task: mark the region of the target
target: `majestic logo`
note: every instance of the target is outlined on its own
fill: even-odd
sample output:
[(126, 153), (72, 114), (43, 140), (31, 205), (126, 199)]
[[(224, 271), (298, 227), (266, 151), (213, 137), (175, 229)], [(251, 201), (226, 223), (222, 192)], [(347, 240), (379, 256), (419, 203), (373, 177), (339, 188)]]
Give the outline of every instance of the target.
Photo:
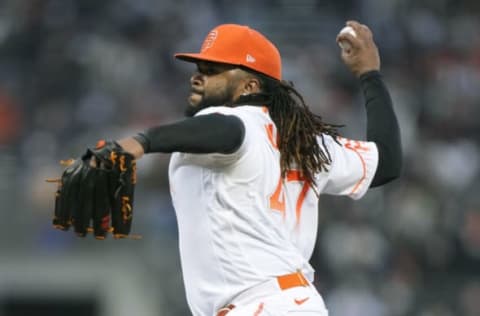
[(218, 31), (216, 30), (212, 30), (206, 37), (203, 43), (201, 48), (201, 52), (203, 52), (213, 46), (214, 43), (217, 38), (218, 34)]
[(256, 59), (252, 56), (249, 54), (247, 54), (246, 57), (246, 62), (251, 63), (257, 62), (256, 61)]

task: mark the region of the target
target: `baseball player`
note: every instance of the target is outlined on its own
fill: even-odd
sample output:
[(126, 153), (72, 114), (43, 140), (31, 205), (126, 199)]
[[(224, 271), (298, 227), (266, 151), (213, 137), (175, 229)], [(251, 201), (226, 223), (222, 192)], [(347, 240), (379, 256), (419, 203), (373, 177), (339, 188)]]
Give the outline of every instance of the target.
[[(175, 58), (195, 64), (197, 68), (190, 80), (191, 90), (186, 111), (187, 118), (173, 124), (154, 127), (132, 137), (114, 143), (137, 159), (147, 153), (172, 153), (169, 169), (170, 189), (179, 227), (179, 245), (183, 276), (189, 306), (194, 316), (328, 315), (321, 296), (312, 284), (314, 271), (309, 262), (316, 238), (318, 210), (317, 205), (320, 194), (347, 195), (354, 199), (362, 197), (369, 188), (384, 184), (399, 176), (402, 162), (399, 129), (389, 94), (380, 74), (380, 58), (369, 27), (350, 20), (347, 24), (354, 32), (342, 32), (337, 37), (338, 42), (348, 42), (341, 51), (342, 60), (359, 80), (366, 101), (367, 125), (367, 142), (339, 137), (336, 126), (325, 123), (320, 116), (313, 114), (305, 104), (303, 98), (292, 85), (282, 80), (282, 65), (279, 51), (264, 35), (246, 26), (231, 24), (217, 26), (207, 34), (199, 53), (179, 53)], [(123, 217), (132, 218), (128, 197), (122, 200)], [(98, 156), (98, 151), (93, 150), (88, 157)]]

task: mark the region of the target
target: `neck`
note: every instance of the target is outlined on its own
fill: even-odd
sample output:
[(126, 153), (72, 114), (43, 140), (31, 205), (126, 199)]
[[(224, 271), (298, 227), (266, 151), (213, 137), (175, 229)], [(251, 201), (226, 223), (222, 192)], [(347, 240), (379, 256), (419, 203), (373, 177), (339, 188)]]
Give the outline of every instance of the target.
[(262, 93), (252, 93), (254, 94), (243, 95), (239, 96), (234, 102), (233, 100), (232, 106), (245, 105), (259, 105), (261, 106), (270, 104), (272, 100), (272, 96), (270, 94)]

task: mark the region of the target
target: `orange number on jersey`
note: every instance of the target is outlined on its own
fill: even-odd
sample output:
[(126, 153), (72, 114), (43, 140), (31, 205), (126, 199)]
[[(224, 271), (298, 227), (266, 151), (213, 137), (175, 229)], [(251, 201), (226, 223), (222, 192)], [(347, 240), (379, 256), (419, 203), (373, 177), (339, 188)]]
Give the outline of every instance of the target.
[(282, 178), (280, 177), (276, 188), (274, 192), (270, 197), (269, 202), (270, 200), (270, 208), (272, 209), (281, 212), (285, 217), (285, 195), (282, 189)]
[(310, 185), (303, 176), (298, 170), (292, 170), (287, 173), (287, 181), (302, 181), (303, 185), (296, 202), (296, 222), (298, 226), (301, 214), (301, 209), (304, 201), (309, 189), (310, 189)]
[[(304, 201), (309, 189), (310, 189), (310, 185), (301, 174), (299, 170), (289, 170), (286, 179), (288, 182), (297, 181), (305, 182), (304, 183), (297, 199), (295, 213), (296, 211), (296, 222), (298, 225), (301, 215), (301, 209)], [(271, 195), (269, 200), (271, 209), (279, 211), (285, 216), (285, 207), (286, 209), (285, 200), (285, 194), (283, 190), (283, 184), (281, 176), (275, 190), (273, 194)]]

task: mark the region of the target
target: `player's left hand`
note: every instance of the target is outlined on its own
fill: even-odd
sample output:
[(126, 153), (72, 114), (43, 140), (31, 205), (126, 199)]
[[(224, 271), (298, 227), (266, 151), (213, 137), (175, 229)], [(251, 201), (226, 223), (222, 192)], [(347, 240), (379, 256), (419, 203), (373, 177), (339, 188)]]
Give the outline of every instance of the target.
[(345, 25), (352, 27), (356, 35), (355, 36), (347, 32), (339, 33), (336, 38), (337, 42), (346, 41), (350, 44), (345, 48), (341, 50), (341, 58), (354, 75), (358, 77), (367, 72), (375, 70), (380, 70), (380, 58), (378, 49), (373, 39), (373, 35), (371, 31), (367, 26), (356, 21), (348, 21)]
[(121, 146), (114, 142), (98, 141), (96, 148), (88, 149), (81, 158), (64, 162), (67, 166), (60, 179), (46, 180), (50, 182), (59, 182), (55, 199), (55, 208), (53, 224), (56, 229), (67, 230), (73, 225), (76, 234), (83, 238), (89, 232), (93, 232), (96, 239), (105, 239), (106, 235), (111, 232), (115, 238), (124, 238), (129, 236), (133, 215), (133, 205), (134, 189), (136, 181), (136, 162), (133, 155), (123, 150)]

